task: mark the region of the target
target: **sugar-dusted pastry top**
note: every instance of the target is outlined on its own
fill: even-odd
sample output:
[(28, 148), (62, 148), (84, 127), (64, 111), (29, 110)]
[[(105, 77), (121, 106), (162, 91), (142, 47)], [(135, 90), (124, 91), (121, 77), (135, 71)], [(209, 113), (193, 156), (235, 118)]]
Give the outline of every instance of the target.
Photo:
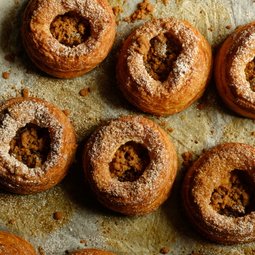
[(85, 147), (83, 158), (83, 164), (86, 177), (89, 182), (99, 201), (107, 207), (118, 212), (129, 215), (136, 215), (148, 213), (154, 210), (167, 199), (176, 174), (177, 166), (177, 158), (175, 149), (165, 132), (155, 123), (141, 116), (127, 116), (113, 120), (99, 128), (91, 137)]
[(176, 113), (186, 108), (199, 97), (201, 96), (204, 91), (210, 75), (212, 62), (212, 58), (211, 47), (204, 37), (192, 26), (186, 21), (178, 20), (174, 18), (168, 18), (164, 19), (155, 19), (144, 24), (131, 33), (125, 41), (120, 51), (116, 68), (117, 78), (120, 88), (124, 95), (130, 102), (143, 111), (159, 115), (167, 115)]
[(217, 53), (215, 64), (215, 73), (216, 84), (220, 95), (224, 102), (235, 112), (243, 116), (255, 119), (255, 79), (254, 81), (255, 74), (254, 61), (255, 41), (255, 23), (253, 22), (246, 25), (239, 27), (226, 39)]
[(79, 76), (91, 70), (105, 58), (111, 49), (115, 37), (116, 29), (115, 18), (111, 8), (107, 0), (97, 0), (77, 1), (67, 0), (63, 1), (57, 0), (31, 0), (28, 4), (23, 15), (22, 34), (23, 42), (26, 50), (30, 58), (40, 69), (49, 74), (61, 78), (70, 78)]
[(248, 242), (255, 240), (255, 216), (254, 197), (255, 191), (254, 187), (255, 155), (255, 148), (245, 144), (233, 143), (226, 143), (218, 146), (204, 153), (191, 167), (187, 172), (184, 179), (183, 188), (183, 199), (186, 212), (192, 222), (199, 232), (207, 238), (213, 241), (226, 244)]
[(28, 97), (26, 98), (21, 97), (11, 99), (3, 103), (0, 107), (0, 115), (1, 119), (0, 128), (0, 137), (1, 141), (0, 148), (0, 174), (1, 178), (0, 183), (7, 190), (17, 193), (32, 193), (45, 190), (55, 185), (62, 180), (71, 164), (75, 154), (76, 146), (76, 138), (74, 130), (70, 122), (64, 113), (55, 106), (41, 99)]

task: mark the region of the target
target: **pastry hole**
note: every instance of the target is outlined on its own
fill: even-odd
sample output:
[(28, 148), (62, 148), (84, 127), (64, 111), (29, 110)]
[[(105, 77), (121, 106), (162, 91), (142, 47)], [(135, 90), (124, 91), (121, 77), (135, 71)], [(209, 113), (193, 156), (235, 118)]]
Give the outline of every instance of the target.
[(145, 64), (146, 69), (149, 74), (153, 79), (158, 80), (162, 82), (166, 80), (177, 58), (180, 53), (181, 49), (180, 45), (175, 38), (168, 33), (161, 33), (155, 37), (151, 39), (149, 43), (147, 43), (147, 51), (146, 49), (147, 54), (145, 54), (143, 59)]
[(127, 142), (127, 143), (121, 146), (116, 152), (111, 163), (110, 164), (110, 169), (111, 177), (113, 178), (117, 178), (119, 181), (124, 182), (128, 182), (126, 181), (132, 182), (138, 179), (143, 173), (149, 163), (150, 157), (149, 159), (149, 154), (147, 150), (143, 145), (133, 142)]
[(210, 203), (214, 210), (216, 210), (219, 214), (228, 216), (233, 217), (240, 217), (245, 215), (251, 212), (254, 208), (253, 204), (254, 200), (254, 195), (252, 185), (249, 180), (249, 176), (244, 171), (238, 170), (233, 170), (230, 174), (230, 178), (226, 182), (215, 189), (212, 194)]
[(90, 26), (88, 20), (87, 20), (78, 14), (74, 12), (69, 12), (62, 15), (60, 15), (55, 18), (51, 24), (50, 29), (51, 32), (54, 38), (56, 38), (60, 43), (70, 47), (74, 47), (86, 41), (91, 34), (90, 30)]
[(11, 140), (9, 154), (14, 157), (21, 162), (25, 164), (30, 168), (41, 167), (46, 160), (50, 149), (50, 136), (49, 132), (47, 128), (42, 128), (34, 124), (30, 123), (24, 127), (20, 128), (17, 132), (15, 137)]
[(255, 58), (250, 62), (248, 63), (245, 69), (246, 80), (250, 83), (251, 90), (255, 92)]

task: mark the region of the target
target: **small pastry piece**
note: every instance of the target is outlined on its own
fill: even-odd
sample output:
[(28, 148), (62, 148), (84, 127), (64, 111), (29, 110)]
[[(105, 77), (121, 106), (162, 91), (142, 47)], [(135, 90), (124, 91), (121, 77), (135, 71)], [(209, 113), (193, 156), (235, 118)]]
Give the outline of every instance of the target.
[(157, 209), (167, 198), (175, 178), (177, 167), (177, 158), (175, 148), (164, 131), (152, 121), (140, 116), (126, 116), (111, 121), (97, 130), (91, 137), (85, 147), (83, 158), (83, 164), (86, 176), (99, 201), (108, 208), (127, 215), (140, 215), (148, 213)]
[(83, 250), (79, 250), (71, 253), (71, 255), (115, 255), (114, 253), (106, 251), (95, 249), (81, 249)]
[(186, 174), (183, 185), (183, 199), (185, 208), (188, 216), (199, 232), (207, 238), (215, 242), (227, 244), (250, 242), (255, 240), (255, 209), (254, 205), (255, 191), (255, 148), (248, 145), (236, 143), (226, 143), (218, 146), (204, 153), (193, 165)]
[(27, 194), (43, 191), (52, 187), (60, 182), (66, 174), (74, 158), (76, 146), (76, 138), (74, 130), (69, 120), (63, 112), (53, 105), (41, 99), (28, 97), (24, 98), (20, 97), (11, 99), (7, 101), (0, 106), (0, 177), (0, 185), (5, 189), (14, 193)]
[(0, 232), (0, 255), (36, 255), (36, 252), (30, 243), (29, 243), (25, 240), (13, 234), (7, 232), (1, 231)]
[(141, 110), (150, 113), (158, 115), (167, 115), (174, 114), (183, 110), (192, 104), (195, 100), (201, 96), (204, 91), (210, 75), (212, 62), (212, 58), (211, 47), (203, 36), (193, 27), (186, 21), (178, 20), (174, 18), (168, 18), (166, 19), (156, 19), (146, 23), (131, 33), (125, 41), (120, 51), (117, 66), (117, 78), (120, 88), (127, 100)]
[(47, 73), (53, 76), (61, 78), (71, 78), (83, 75), (95, 67), (106, 58), (113, 44), (115, 36), (116, 30), (115, 18), (111, 8), (107, 0), (88, 0), (84, 1), (66, 0), (30, 0), (26, 8), (23, 19), (22, 32), (23, 43), (28, 55), (38, 68)]
[(230, 109), (239, 114), (246, 117), (255, 119), (255, 22), (240, 27), (231, 35), (225, 40), (217, 54), (215, 62), (215, 77), (217, 88), (222, 99)]

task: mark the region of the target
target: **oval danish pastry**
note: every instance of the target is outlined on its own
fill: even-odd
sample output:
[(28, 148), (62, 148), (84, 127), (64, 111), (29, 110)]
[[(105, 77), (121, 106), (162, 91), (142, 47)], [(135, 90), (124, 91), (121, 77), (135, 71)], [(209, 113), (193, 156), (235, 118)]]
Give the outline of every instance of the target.
[(217, 54), (215, 62), (215, 76), (217, 88), (221, 97), (228, 107), (229, 107), (235, 112), (243, 116), (255, 119), (255, 47), (255, 22), (237, 28), (226, 40), (225, 40)]
[(92, 69), (101, 62), (108, 54), (113, 44), (116, 31), (115, 17), (110, 6), (106, 0), (89, 0), (83, 1), (63, 0), (31, 0), (28, 4), (24, 13), (23, 20), (22, 31), (23, 44), (29, 56), (39, 69), (53, 76), (61, 78), (71, 78), (82, 75)]
[(25, 240), (13, 234), (7, 232), (1, 231), (0, 232), (0, 255), (15, 255), (13, 254), (22, 255), (35, 255), (37, 254), (35, 250), (30, 243), (29, 243)]
[(81, 249), (83, 250), (79, 250), (71, 253), (71, 255), (115, 255), (114, 253), (106, 251), (95, 249)]
[(183, 185), (183, 199), (187, 214), (192, 222), (199, 232), (207, 238), (213, 241), (226, 244), (249, 242), (255, 240), (255, 207), (254, 203), (255, 193), (255, 180), (254, 176), (255, 168), (255, 148), (245, 144), (233, 143), (228, 143), (217, 146), (203, 154), (192, 166), (186, 174)]
[(152, 121), (140, 116), (126, 116), (113, 120), (99, 128), (91, 137), (85, 147), (83, 158), (83, 163), (85, 175), (89, 182), (99, 201), (107, 207), (115, 211), (128, 215), (140, 215), (148, 213), (154, 210), (166, 200), (168, 196), (176, 175), (177, 167), (177, 158), (175, 148), (164, 131)]
[(15, 193), (26, 194), (43, 191), (52, 187), (61, 181), (64, 177), (74, 158), (76, 147), (76, 138), (74, 130), (69, 120), (63, 112), (53, 105), (41, 99), (28, 97), (24, 98), (12, 98), (0, 106), (0, 138), (1, 142), (0, 147), (0, 185), (7, 190)]
[(127, 100), (141, 110), (150, 113), (158, 115), (168, 115), (177, 113), (185, 109), (201, 96), (204, 91), (211, 72), (212, 58), (211, 47), (203, 36), (193, 27), (186, 21), (178, 20), (174, 18), (169, 18), (165, 19), (155, 19), (146, 23), (131, 33), (125, 41), (120, 51), (117, 66), (117, 78), (120, 88)]

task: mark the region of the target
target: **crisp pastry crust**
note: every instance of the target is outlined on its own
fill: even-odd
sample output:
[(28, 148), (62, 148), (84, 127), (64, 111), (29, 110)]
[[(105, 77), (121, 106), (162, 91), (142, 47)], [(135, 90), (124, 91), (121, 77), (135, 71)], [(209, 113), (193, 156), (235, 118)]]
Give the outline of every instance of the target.
[[(254, 203), (254, 185), (255, 181), (254, 177), (255, 163), (255, 148), (245, 144), (233, 143), (226, 143), (218, 146), (204, 153), (192, 166), (186, 174), (183, 185), (183, 200), (187, 215), (199, 232), (207, 238), (215, 242), (226, 244), (249, 242), (255, 240), (255, 213), (253, 205)], [(246, 180), (245, 186), (240, 182)], [(242, 179), (238, 180), (237, 175)], [(246, 191), (250, 188), (250, 192)]]
[(13, 234), (7, 232), (1, 231), (0, 232), (0, 255), (25, 255), (36, 255), (36, 252), (32, 245), (25, 240)]
[[(73, 78), (84, 74), (92, 69), (106, 58), (113, 44), (116, 32), (116, 28), (115, 17), (107, 0), (89, 0), (85, 1), (61, 0), (30, 0), (24, 12), (22, 30), (21, 30), (24, 46), (29, 56), (39, 69), (53, 76), (61, 78)], [(70, 46), (64, 44), (55, 38), (51, 32), (51, 26), (53, 21), (58, 17), (70, 14), (79, 17), (87, 21), (87, 27), (83, 27), (79, 23), (76, 27), (80, 25), (77, 29), (82, 31), (86, 29), (90, 31), (88, 38), (84, 39), (77, 45)], [(78, 35), (78, 31), (71, 31), (72, 36)], [(65, 24), (62, 26), (65, 28)]]
[[(91, 136), (85, 147), (83, 158), (83, 163), (85, 175), (89, 182), (99, 201), (108, 208), (126, 215), (142, 215), (156, 210), (167, 198), (175, 178), (177, 169), (177, 158), (175, 148), (164, 131), (152, 121), (140, 116), (125, 116), (111, 121), (100, 128)], [(124, 145), (133, 142), (141, 145), (147, 150), (149, 159), (146, 167), (139, 177), (131, 180), (123, 180), (111, 175), (110, 166), (115, 154)]]
[(95, 249), (81, 249), (83, 250), (76, 251), (71, 253), (71, 255), (114, 255), (114, 253), (106, 251)]
[[(125, 41), (120, 51), (117, 66), (117, 79), (121, 90), (128, 101), (137, 107), (142, 111), (158, 115), (167, 115), (174, 114), (183, 110), (189, 106), (197, 99), (201, 96), (204, 91), (211, 72), (212, 58), (211, 47), (205, 38), (193, 27), (186, 21), (178, 20), (174, 18), (169, 18), (165, 19), (156, 19), (148, 22), (131, 33)], [(154, 77), (148, 70), (146, 60), (151, 52), (155, 56), (159, 58), (165, 58), (167, 69), (167, 75), (161, 80)], [(175, 49), (176, 46), (178, 51), (173, 54), (168, 52), (167, 45), (170, 41)], [(151, 64), (153, 68), (161, 68), (157, 58), (157, 61)], [(159, 43), (152, 46), (157, 36)], [(168, 64), (169, 58), (173, 58), (172, 63)], [(162, 36), (166, 38), (161, 40)]]
[(255, 119), (255, 86), (253, 90), (250, 83), (247, 79), (245, 71), (248, 64), (249, 63), (254, 60), (255, 40), (255, 22), (252, 22), (237, 29), (224, 41), (217, 54), (215, 62), (215, 77), (217, 88), (222, 99), (223, 99), (227, 106), (235, 112), (243, 116)]
[[(52, 187), (60, 182), (66, 174), (74, 158), (76, 147), (76, 138), (74, 130), (70, 122), (64, 113), (55, 106), (41, 99), (28, 97), (24, 98), (20, 97), (11, 99), (7, 101), (0, 106), (0, 117), (1, 121), (0, 128), (0, 185), (5, 189), (14, 193), (27, 194), (43, 191)], [(31, 152), (21, 155), (22, 160), (18, 160), (14, 153), (11, 153), (13, 140), (17, 135), (20, 130), (28, 125), (34, 125), (39, 128), (46, 129), (49, 135), (49, 150), (46, 155), (45, 161), (40, 166), (36, 165), (30, 166), (22, 161), (25, 157), (25, 161)], [(19, 155), (21, 148), (17, 147), (24, 143), (31, 144), (31, 140), (17, 142), (16, 150)], [(22, 137), (28, 135), (23, 133)], [(27, 147), (23, 150), (30, 150)], [(31, 151), (35, 149), (34, 147)]]

